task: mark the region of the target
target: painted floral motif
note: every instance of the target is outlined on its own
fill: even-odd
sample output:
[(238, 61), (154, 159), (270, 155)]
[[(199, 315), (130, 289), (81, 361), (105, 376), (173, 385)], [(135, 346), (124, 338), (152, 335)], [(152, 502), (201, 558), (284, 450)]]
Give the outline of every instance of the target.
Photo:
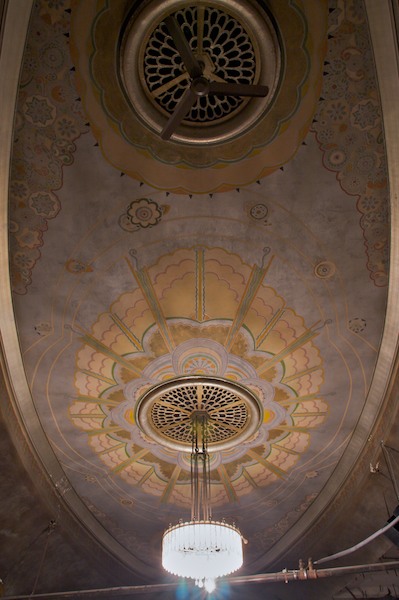
[(13, 261), (14, 265), (20, 268), (25, 276), (26, 271), (32, 269), (35, 263), (35, 256), (30, 256), (28, 252), (19, 251), (14, 254)]
[(11, 183), (10, 190), (11, 194), (16, 198), (25, 198), (27, 197), (29, 193), (27, 185), (23, 182), (19, 181), (14, 181)]
[(353, 332), (357, 334), (360, 333), (364, 331), (367, 325), (366, 320), (362, 318), (357, 317), (352, 319), (349, 322), (349, 329)]
[(54, 121), (56, 111), (54, 106), (50, 104), (46, 97), (35, 96), (34, 97), (28, 98), (23, 108), (26, 119), (32, 123), (39, 126), (46, 126), (50, 124)]
[(58, 69), (62, 67), (65, 61), (65, 57), (61, 49), (55, 44), (51, 42), (43, 47), (40, 52), (40, 59), (44, 62), (45, 66), (54, 69)]
[(348, 108), (347, 104), (338, 100), (333, 102), (329, 103), (325, 110), (326, 115), (330, 118), (330, 120), (334, 122), (338, 122), (342, 121), (347, 118), (348, 114)]
[(261, 220), (266, 218), (268, 213), (268, 209), (265, 205), (261, 204), (256, 204), (258, 205), (253, 206), (250, 211), (250, 216), (255, 219), (257, 220)]
[(141, 198), (130, 203), (127, 209), (127, 212), (120, 217), (119, 223), (122, 228), (127, 231), (136, 231), (142, 228), (149, 228), (154, 226), (160, 222), (166, 207), (162, 207), (152, 200), (145, 198)]
[[(303, 398), (284, 380), (292, 375), (292, 361), (276, 362), (263, 378), (253, 365), (260, 362), (260, 353), (249, 350), (252, 338), (243, 328), (238, 335), (239, 342), (234, 353), (229, 353), (212, 336), (228, 333), (229, 323), (211, 320), (203, 330), (200, 323), (185, 320), (184, 324), (176, 322), (174, 331), (177, 335), (187, 327), (197, 330), (199, 336), (206, 331), (210, 338), (196, 337), (177, 346), (173, 352), (164, 354), (152, 360), (150, 348), (155, 346), (160, 331), (156, 325), (146, 331), (142, 352), (124, 355), (125, 365), (103, 363), (103, 367), (96, 363), (103, 379), (107, 378), (107, 389), (94, 388), (93, 362), (102, 359), (101, 354), (85, 345), (79, 352), (80, 367), (76, 373), (76, 386), (81, 399), (70, 406), (70, 414), (73, 424), (89, 434), (89, 443), (107, 467), (115, 469), (126, 482), (134, 486), (139, 484), (149, 467), (148, 463), (131, 463), (129, 457), (136, 452), (145, 455), (154, 451), (154, 441), (146, 436), (137, 425), (135, 413), (138, 399), (155, 384), (187, 374), (220, 377), (237, 382), (251, 390), (259, 399), (263, 407), (263, 423), (254, 436), (233, 449), (212, 452), (213, 506), (219, 506), (231, 501), (217, 474), (226, 468), (230, 474), (234, 496), (241, 497), (251, 492), (252, 487), (245, 475), (259, 488), (277, 481), (276, 471), (280, 475), (292, 469), (302, 452), (307, 449), (311, 430), (321, 424), (326, 417), (327, 405), (313, 393), (308, 397), (304, 389)], [(173, 452), (159, 444), (151, 464), (153, 472), (147, 483), (141, 489), (150, 495), (165, 496), (167, 484), (162, 474), (178, 467), (182, 474), (168, 494), (169, 502), (189, 507), (191, 491), (189, 479), (183, 474), (189, 472), (190, 464), (185, 451)], [(301, 351), (306, 353), (305, 361), (320, 361), (316, 355), (312, 357), (313, 349), (310, 345)], [(119, 325), (111, 332), (117, 344), (122, 322), (118, 320)], [(147, 364), (138, 378), (138, 361), (144, 358)], [(319, 363), (320, 371), (314, 380), (307, 382), (316, 390), (322, 367)], [(236, 354), (238, 348), (247, 348), (245, 355)], [(273, 361), (273, 355), (264, 355), (264, 359)], [(118, 304), (126, 304), (122, 297)], [(241, 465), (238, 470), (233, 464)], [(81, 402), (84, 397), (89, 402)], [(137, 375), (132, 378), (133, 370)]]
[(251, 218), (258, 223), (262, 223), (265, 225), (269, 225), (268, 219), (269, 209), (264, 203), (259, 203), (254, 205), (249, 205), (247, 208), (248, 213)]
[(19, 231), (16, 235), (16, 239), (18, 240), (20, 247), (34, 248), (40, 244), (41, 240), (41, 231), (33, 231), (26, 227)]
[(79, 135), (79, 130), (76, 124), (76, 121), (69, 116), (64, 116), (56, 120), (55, 126), (58, 136), (62, 137), (65, 140), (71, 140), (76, 139)]
[(29, 205), (32, 210), (37, 214), (43, 216), (47, 218), (51, 218), (55, 217), (58, 213), (60, 209), (60, 204), (58, 198), (54, 194), (41, 192), (38, 192), (31, 195), (29, 199)]
[(84, 273), (88, 273), (93, 271), (93, 268), (88, 264), (76, 259), (71, 259), (66, 262), (65, 267), (68, 272), (79, 275)]
[(334, 171), (343, 190), (350, 195), (357, 196), (357, 208), (361, 214), (360, 225), (363, 231), (368, 260), (366, 265), (376, 286), (386, 286), (388, 281), (388, 261), (389, 217), (387, 207), (387, 176), (384, 154), (382, 121), (380, 111), (378, 91), (372, 55), (370, 51), (369, 33), (363, 3), (353, 0), (345, 2), (345, 11), (336, 3), (331, 4), (330, 22), (327, 59), (324, 67), (325, 73), (321, 100), (312, 128), (322, 151), (324, 164), (327, 169)]
[(372, 129), (377, 123), (380, 118), (379, 108), (377, 102), (368, 101), (364, 101), (359, 103), (352, 112), (352, 119), (353, 125), (358, 127), (363, 130)]
[[(189, 506), (191, 495), (189, 477), (190, 464), (187, 453), (159, 445), (138, 427), (136, 409), (139, 398), (155, 384), (188, 375), (220, 378), (243, 385), (254, 393), (263, 407), (263, 418), (259, 428), (252, 436), (233, 448), (212, 451), (212, 505), (220, 506), (245, 496), (254, 489), (270, 485), (289, 474), (309, 445), (313, 429), (324, 423), (329, 410), (327, 402), (320, 396), (324, 375), (322, 359), (316, 341), (320, 329), (306, 328), (305, 323), (265, 281), (267, 267), (254, 269), (236, 256), (218, 248), (196, 249), (186, 248), (164, 256), (153, 265), (142, 271), (132, 268), (139, 286), (122, 294), (85, 334), (76, 358), (75, 383), (77, 397), (71, 402), (69, 415), (74, 425), (86, 433), (89, 445), (107, 467), (116, 473), (134, 489), (139, 486), (141, 491), (174, 505)], [(186, 304), (182, 298), (182, 281), (196, 285), (197, 302)], [(234, 289), (225, 285), (226, 271), (235, 283)], [(173, 272), (176, 276), (165, 285), (165, 272)], [(220, 318), (221, 305), (225, 316)]]
[(56, 217), (61, 207), (55, 192), (62, 186), (62, 167), (72, 164), (75, 150), (74, 140), (89, 130), (80, 104), (71, 82), (72, 75), (67, 36), (70, 28), (70, 14), (66, 11), (70, 6), (70, 0), (42, 0), (35, 4), (32, 16), (32, 27), (41, 32), (41, 36), (32, 36), (26, 48), (21, 78), (21, 83), (15, 122), (15, 136), (10, 187), (10, 237), (13, 292), (25, 294), (30, 283), (34, 266), (40, 255), (40, 249), (43, 244), (43, 235), (48, 227), (48, 220)]

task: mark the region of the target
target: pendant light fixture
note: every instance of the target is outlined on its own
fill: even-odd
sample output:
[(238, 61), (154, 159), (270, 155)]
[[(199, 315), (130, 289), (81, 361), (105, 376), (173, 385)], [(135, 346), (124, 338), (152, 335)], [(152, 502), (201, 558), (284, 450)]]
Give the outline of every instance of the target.
[(208, 444), (210, 421), (210, 417), (207, 411), (202, 408), (202, 385), (197, 388), (198, 409), (191, 414), (192, 432), (191, 473), (191, 520), (186, 522), (181, 521), (177, 525), (171, 526), (164, 532), (162, 544), (162, 565), (168, 572), (181, 577), (193, 579), (196, 585), (205, 588), (210, 594), (215, 588), (215, 582), (217, 578), (230, 574), (240, 568), (243, 562), (242, 536), (239, 530), (233, 525), (213, 520), (211, 509), (210, 458), (208, 451)]

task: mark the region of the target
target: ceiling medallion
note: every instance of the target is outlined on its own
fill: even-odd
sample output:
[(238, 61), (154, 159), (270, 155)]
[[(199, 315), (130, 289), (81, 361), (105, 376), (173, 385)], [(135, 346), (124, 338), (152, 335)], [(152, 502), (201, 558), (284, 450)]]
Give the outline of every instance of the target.
[[(254, 0), (213, 0), (209, 2), (184, 0), (119, 0), (115, 3), (104, 0), (88, 0), (75, 5), (72, 15), (70, 46), (76, 69), (76, 84), (93, 132), (106, 159), (119, 171), (153, 187), (178, 193), (202, 193), (221, 192), (248, 184), (274, 172), (293, 157), (309, 129), (320, 94), (325, 53), (328, 11), (328, 0), (270, 0), (266, 3)], [(259, 92), (260, 97), (237, 96), (237, 85), (244, 92)], [(177, 39), (183, 42), (186, 51), (176, 47)], [(227, 85), (234, 92), (227, 95)]]
[(137, 404), (135, 418), (137, 424), (149, 438), (167, 448), (190, 453), (192, 442), (192, 419), (199, 409), (208, 418), (207, 435), (209, 451), (221, 451), (236, 447), (252, 437), (263, 423), (263, 409), (255, 394), (241, 384), (217, 378), (198, 376), (189, 376), (168, 381), (154, 386), (143, 395)]
[[(267, 14), (247, 1), (218, 0), (212, 3), (193, 5), (180, 1), (169, 2), (154, 0), (138, 13), (134, 12), (127, 22), (122, 36), (120, 69), (121, 80), (134, 111), (150, 129), (165, 139), (169, 139), (171, 132), (166, 129), (173, 114), (173, 141), (194, 144), (224, 142), (250, 129), (267, 109), (272, 100), (279, 81), (281, 62), (277, 34)], [(248, 96), (261, 96), (254, 100)]]

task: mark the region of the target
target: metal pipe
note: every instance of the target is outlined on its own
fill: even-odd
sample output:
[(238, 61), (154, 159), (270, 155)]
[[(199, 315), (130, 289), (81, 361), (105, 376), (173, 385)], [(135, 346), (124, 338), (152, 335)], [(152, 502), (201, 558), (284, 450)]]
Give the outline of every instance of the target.
[[(238, 576), (225, 578), (225, 582), (231, 585), (280, 582), (287, 583), (293, 581), (299, 581), (312, 580), (334, 576), (381, 571), (393, 569), (399, 569), (399, 561), (347, 566), (315, 570), (310, 560), (307, 568), (301, 567), (295, 570), (284, 570), (280, 572)], [(4, 596), (2, 600), (62, 600), (66, 599), (73, 600), (96, 598), (106, 598), (139, 594), (175, 591), (179, 583), (165, 583), (134, 586), (124, 586), (86, 590), (79, 590), (66, 592), (44, 593), (29, 595)]]
[(340, 567), (335, 567), (324, 569), (313, 569), (283, 570), (282, 572), (243, 576), (230, 577), (225, 580), (230, 584), (255, 583), (279, 582), (300, 581), (352, 574), (381, 571), (399, 568), (399, 561), (390, 561), (392, 562), (355, 565)]
[(381, 442), (381, 444), (384, 455), (390, 476), (393, 487), (396, 495), (396, 498), (399, 502), (399, 491), (391, 459), (390, 455), (387, 448), (383, 442)]
[(67, 599), (69, 600), (92, 599), (102, 598), (107, 599), (113, 597), (126, 596), (149, 593), (176, 591), (177, 583), (168, 583), (166, 584), (155, 584), (132, 586), (119, 586), (107, 588), (102, 588), (86, 590), (78, 590), (63, 592), (56, 592), (10, 596), (3, 596), (1, 600), (59, 600)]
[(384, 533), (395, 525), (399, 522), (399, 515), (396, 517), (381, 529), (375, 532), (367, 538), (355, 545), (347, 549), (321, 559), (314, 561), (314, 564), (321, 564), (328, 561), (337, 559), (350, 554), (361, 548), (369, 543)]

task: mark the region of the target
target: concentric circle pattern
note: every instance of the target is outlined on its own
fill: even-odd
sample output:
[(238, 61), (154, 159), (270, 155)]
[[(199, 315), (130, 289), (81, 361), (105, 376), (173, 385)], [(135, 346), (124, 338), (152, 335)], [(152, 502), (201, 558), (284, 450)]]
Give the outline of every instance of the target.
[(192, 415), (201, 410), (208, 417), (208, 443), (210, 448), (231, 447), (235, 446), (252, 435), (261, 424), (263, 415), (259, 402), (253, 393), (241, 386), (231, 382), (194, 376), (180, 380), (180, 379), (153, 387), (144, 395), (139, 403), (137, 413), (137, 421), (147, 435), (153, 439), (168, 447), (190, 450), (192, 441)]
[[(190, 386), (178, 387), (164, 394), (152, 407), (151, 416), (154, 426), (162, 431), (164, 435), (172, 440), (190, 443), (192, 430), (191, 421), (191, 414), (199, 408), (198, 397), (198, 388), (192, 385)], [(231, 391), (212, 385), (204, 385), (202, 389), (202, 397), (201, 408), (205, 409), (210, 417), (209, 432), (209, 442), (213, 443), (230, 438), (245, 427), (248, 419), (248, 411), (244, 401)]]

